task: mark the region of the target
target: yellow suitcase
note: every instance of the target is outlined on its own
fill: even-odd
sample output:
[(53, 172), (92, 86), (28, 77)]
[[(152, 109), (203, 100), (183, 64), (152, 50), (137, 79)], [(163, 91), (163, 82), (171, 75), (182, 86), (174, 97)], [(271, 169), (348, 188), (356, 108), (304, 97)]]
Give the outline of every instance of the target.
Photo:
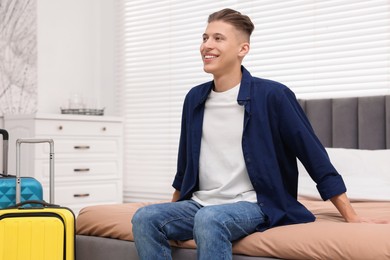
[[(74, 247), (75, 228), (73, 212), (69, 209), (50, 204), (40, 201), (25, 201), (17, 205), (17, 208), (7, 209), (0, 210), (0, 248), (3, 247), (0, 251), (0, 260), (74, 260), (75, 256)], [(23, 208), (23, 205), (29, 203), (42, 204), (42, 208)]]
[[(17, 139), (17, 146), (16, 197), (17, 204), (13, 207), (0, 210), (0, 260), (75, 260), (75, 247), (74, 243), (75, 239), (75, 217), (72, 211), (67, 208), (52, 204), (54, 201), (54, 142), (50, 139)], [(41, 143), (47, 141), (50, 145), (50, 204), (43, 201), (24, 201), (20, 203), (20, 147), (21, 143)]]

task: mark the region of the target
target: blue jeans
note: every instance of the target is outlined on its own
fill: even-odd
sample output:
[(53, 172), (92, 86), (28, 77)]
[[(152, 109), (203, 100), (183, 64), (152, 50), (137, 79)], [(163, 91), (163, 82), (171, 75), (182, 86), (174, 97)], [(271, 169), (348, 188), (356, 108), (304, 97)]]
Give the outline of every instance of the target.
[(133, 232), (136, 246), (140, 259), (145, 260), (172, 259), (171, 254), (171, 249), (168, 240), (185, 240), (194, 239), (197, 245), (197, 258), (201, 260), (220, 259), (227, 260), (232, 258), (232, 242), (255, 232), (257, 226), (264, 221), (264, 215), (261, 209), (256, 203), (244, 202), (240, 202), (204, 207), (192, 200), (170, 203), (154, 204), (139, 209), (132, 218)]

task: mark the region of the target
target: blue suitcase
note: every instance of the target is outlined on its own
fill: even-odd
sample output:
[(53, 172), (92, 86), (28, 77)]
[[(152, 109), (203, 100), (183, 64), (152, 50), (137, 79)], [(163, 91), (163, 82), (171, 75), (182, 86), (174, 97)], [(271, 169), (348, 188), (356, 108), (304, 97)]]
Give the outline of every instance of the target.
[[(3, 137), (3, 160), (2, 162), (3, 166), (3, 170), (0, 176), (0, 209), (3, 209), (12, 206), (16, 204), (16, 187), (17, 179), (15, 175), (9, 175), (7, 171), (8, 167), (8, 145), (9, 135), (7, 131), (3, 129), (0, 129), (0, 133)], [(35, 179), (31, 177), (20, 177), (21, 193), (20, 201), (35, 200), (43, 200), (43, 194), (42, 185)]]

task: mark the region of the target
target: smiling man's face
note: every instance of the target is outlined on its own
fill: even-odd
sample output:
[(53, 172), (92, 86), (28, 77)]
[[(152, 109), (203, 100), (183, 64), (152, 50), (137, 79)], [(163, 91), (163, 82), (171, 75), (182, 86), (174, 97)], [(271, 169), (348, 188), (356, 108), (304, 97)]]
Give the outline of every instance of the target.
[(225, 73), (229, 73), (233, 69), (240, 69), (242, 60), (249, 49), (249, 43), (248, 43), (244, 33), (238, 30), (231, 24), (221, 21), (214, 21), (209, 23), (203, 35), (203, 41), (200, 47), (200, 51), (204, 66), (204, 71), (212, 74), (216, 77), (221, 76)]

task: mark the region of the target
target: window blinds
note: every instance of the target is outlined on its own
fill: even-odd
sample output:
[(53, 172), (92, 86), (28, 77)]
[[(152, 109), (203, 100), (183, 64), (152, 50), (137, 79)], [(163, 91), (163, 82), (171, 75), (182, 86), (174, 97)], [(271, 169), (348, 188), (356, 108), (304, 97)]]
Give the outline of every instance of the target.
[(253, 38), (252, 53), (248, 58), (248, 62), (252, 71), (259, 75), (277, 80), (287, 84), (299, 97), (314, 97), (363, 95), (379, 93), (388, 93), (389, 89), (390, 21), (389, 1), (276, 1), (257, 6), (250, 9), (257, 29)]
[(180, 131), (180, 118), (184, 96), (190, 88), (205, 81), (211, 80), (211, 76), (203, 72), (199, 49), (202, 34), (207, 24), (207, 18), (210, 13), (226, 7), (232, 8), (250, 16), (256, 27), (251, 40), (251, 51), (244, 60), (244, 64), (255, 76), (272, 79), (286, 84), (300, 97), (308, 98), (380, 94), (389, 93), (390, 57), (390, 2), (382, 0), (359, 1), (333, 0), (324, 1), (302, 0), (276, 1), (272, 0), (254, 1), (182, 1), (176, 0), (156, 1), (146, 0), (132, 1), (118, 0), (117, 5), (118, 30), (117, 75), (119, 90), (118, 98), (125, 122), (125, 160), (124, 197), (125, 201), (168, 200), (173, 192), (171, 185), (175, 173), (178, 142)]

